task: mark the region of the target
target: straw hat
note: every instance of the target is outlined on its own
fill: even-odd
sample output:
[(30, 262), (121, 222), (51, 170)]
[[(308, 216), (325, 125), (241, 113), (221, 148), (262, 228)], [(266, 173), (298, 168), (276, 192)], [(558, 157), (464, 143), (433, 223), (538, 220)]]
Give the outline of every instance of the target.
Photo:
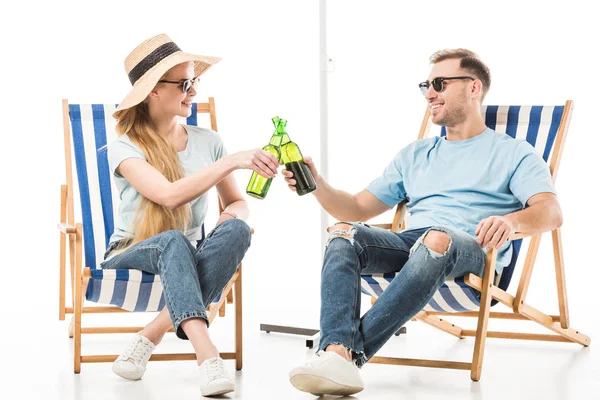
[(133, 88), (117, 108), (113, 116), (119, 111), (132, 107), (140, 103), (147, 97), (163, 75), (171, 68), (183, 62), (193, 61), (195, 70), (194, 75), (196, 77), (202, 74), (209, 68), (221, 60), (219, 57), (196, 55), (183, 52), (166, 34), (160, 34), (144, 41), (139, 45), (129, 54), (125, 60), (125, 69), (132, 84)]

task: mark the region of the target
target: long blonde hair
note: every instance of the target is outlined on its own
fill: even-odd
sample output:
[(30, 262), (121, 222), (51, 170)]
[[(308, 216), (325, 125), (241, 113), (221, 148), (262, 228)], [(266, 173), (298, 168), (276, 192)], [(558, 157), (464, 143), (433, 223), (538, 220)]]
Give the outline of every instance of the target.
[[(170, 141), (158, 133), (154, 123), (150, 116), (146, 102), (142, 102), (135, 106), (121, 111), (117, 115), (116, 131), (119, 136), (127, 134), (131, 141), (142, 150), (148, 163), (158, 170), (171, 182), (175, 181), (184, 177), (184, 171), (178, 159), (177, 150)], [(142, 196), (142, 199), (137, 209), (133, 227), (133, 237), (125, 242), (123, 246), (119, 246), (121, 250), (166, 230), (180, 230), (185, 232), (191, 220), (191, 215), (189, 203), (172, 210), (165, 206), (156, 203)]]

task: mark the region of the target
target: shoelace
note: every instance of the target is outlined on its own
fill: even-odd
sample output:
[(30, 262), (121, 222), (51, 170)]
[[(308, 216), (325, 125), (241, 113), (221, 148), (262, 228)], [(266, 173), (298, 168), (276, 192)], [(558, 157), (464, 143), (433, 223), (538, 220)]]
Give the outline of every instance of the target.
[(211, 381), (217, 378), (225, 376), (225, 375), (222, 363), (217, 359), (213, 359), (209, 361), (206, 370), (207, 370), (208, 380)]
[(142, 340), (137, 340), (134, 344), (123, 353), (120, 358), (124, 360), (130, 360), (137, 364), (142, 364), (144, 359), (148, 354), (150, 350), (148, 346), (144, 344)]

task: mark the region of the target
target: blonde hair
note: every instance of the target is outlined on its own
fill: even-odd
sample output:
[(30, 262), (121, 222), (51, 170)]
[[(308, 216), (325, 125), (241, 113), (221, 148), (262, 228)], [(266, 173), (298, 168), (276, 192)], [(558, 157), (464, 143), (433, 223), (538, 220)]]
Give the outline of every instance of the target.
[[(119, 136), (127, 134), (131, 141), (141, 149), (148, 163), (158, 170), (172, 183), (184, 177), (184, 172), (178, 158), (176, 149), (170, 141), (158, 133), (154, 123), (149, 115), (148, 106), (144, 101), (135, 106), (118, 112), (116, 130)], [(127, 247), (156, 235), (161, 232), (169, 230), (179, 230), (185, 232), (189, 226), (191, 215), (189, 203), (172, 210), (165, 206), (156, 203), (142, 196), (142, 199), (137, 209), (133, 227), (133, 237), (125, 242), (123, 246), (119, 246), (119, 250), (123, 250)]]

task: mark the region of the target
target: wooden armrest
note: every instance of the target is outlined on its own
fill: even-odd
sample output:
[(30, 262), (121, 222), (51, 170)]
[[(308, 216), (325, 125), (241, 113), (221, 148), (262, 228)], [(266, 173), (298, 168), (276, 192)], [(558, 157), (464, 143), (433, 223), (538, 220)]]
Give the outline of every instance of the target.
[(385, 229), (391, 229), (392, 225), (391, 223), (388, 223), (384, 224), (369, 224), (370, 226), (377, 227)]
[(522, 232), (518, 232), (509, 236), (508, 241), (512, 241), (521, 239), (529, 237), (535, 236), (536, 234)]
[(60, 231), (65, 234), (75, 234), (76, 232), (76, 227), (73, 225), (69, 225), (65, 223), (59, 223), (57, 226)]

